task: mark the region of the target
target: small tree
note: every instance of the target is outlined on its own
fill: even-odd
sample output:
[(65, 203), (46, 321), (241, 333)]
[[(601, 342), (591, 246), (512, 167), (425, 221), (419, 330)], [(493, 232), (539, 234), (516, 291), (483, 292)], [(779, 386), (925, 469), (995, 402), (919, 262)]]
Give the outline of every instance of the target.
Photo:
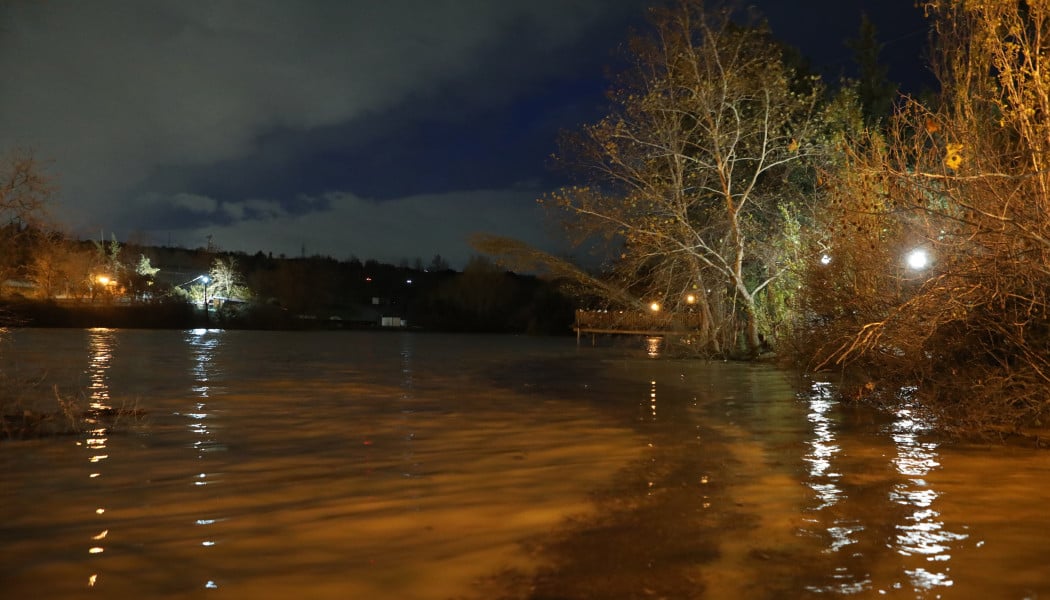
[(60, 271), (64, 276), (61, 293), (77, 300), (82, 300), (89, 297), (94, 289), (95, 283), (91, 275), (95, 269), (96, 261), (96, 253), (89, 248), (85, 248), (66, 240), (66, 251), (63, 257)]
[(847, 44), (854, 54), (854, 61), (859, 69), (856, 87), (866, 124), (875, 125), (888, 119), (892, 114), (893, 104), (897, 94), (897, 86), (888, 79), (888, 67), (879, 61), (879, 57), (882, 47), (877, 38), (877, 29), (866, 14), (862, 14), (861, 24), (856, 38), (849, 40)]
[(428, 271), (437, 273), (446, 271), (450, 269), (449, 263), (439, 254), (435, 254), (431, 260), (427, 269)]
[(126, 269), (121, 257), (122, 247), (116, 238), (115, 234), (111, 234), (111, 239), (108, 243), (101, 239), (93, 242), (95, 249), (95, 261), (91, 273), (87, 274), (93, 300), (97, 297), (102, 297), (109, 300), (125, 291), (128, 282), (124, 280)]
[(22, 253), (25, 248), (22, 237), (42, 222), (46, 203), (53, 191), (52, 185), (41, 164), (29, 150), (17, 149), (0, 158), (0, 282), (16, 275), (21, 267), (30, 258)]
[(211, 297), (227, 300), (247, 301), (251, 298), (251, 293), (247, 286), (243, 275), (240, 271), (236, 260), (232, 255), (225, 258), (214, 258), (210, 272), (209, 293)]
[(125, 270), (125, 266), (121, 258), (122, 246), (116, 238), (115, 234), (111, 234), (111, 240), (107, 242), (103, 240), (93, 241), (96, 251), (96, 269), (102, 274), (116, 278), (123, 274)]
[(5, 223), (16, 222), (26, 225), (37, 224), (43, 213), (45, 203), (53, 192), (53, 188), (41, 165), (31, 151), (19, 149), (7, 154), (2, 160), (3, 169), (0, 173), (0, 218)]
[(69, 263), (66, 259), (69, 250), (66, 238), (57, 232), (43, 231), (38, 231), (34, 237), (31, 249), (31, 258), (25, 267), (27, 276), (37, 287), (39, 294), (42, 298), (49, 299), (54, 297), (63, 290), (65, 282), (69, 280), (69, 273), (65, 271)]
[(127, 274), (129, 292), (133, 293), (139, 300), (147, 299), (151, 295), (151, 291), (155, 284), (155, 276), (161, 269), (152, 266), (150, 259), (143, 254), (140, 254), (133, 267), (128, 269), (128, 276)]

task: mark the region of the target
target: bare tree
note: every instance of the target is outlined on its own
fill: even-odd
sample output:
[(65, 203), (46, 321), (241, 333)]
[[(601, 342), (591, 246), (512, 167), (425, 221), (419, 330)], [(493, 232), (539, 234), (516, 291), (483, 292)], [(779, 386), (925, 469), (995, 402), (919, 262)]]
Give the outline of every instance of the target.
[(16, 149), (8, 153), (0, 159), (0, 282), (15, 275), (20, 266), (28, 260), (24, 253), (20, 243), (24, 233), (40, 223), (44, 215), (45, 203), (53, 192), (52, 184), (43, 167), (30, 150)]
[(655, 300), (672, 311), (692, 302), (701, 315), (701, 347), (710, 354), (728, 353), (741, 332), (747, 354), (757, 354), (762, 345), (762, 329), (769, 316), (764, 298), (783, 277), (799, 248), (783, 233), (798, 230), (804, 206), (812, 196), (804, 193), (806, 163), (823, 154), (823, 89), (816, 79), (802, 76), (786, 65), (781, 49), (757, 20), (745, 27), (735, 24), (729, 8), (708, 9), (701, 0), (682, 0), (669, 9), (653, 10), (654, 34), (633, 39), (630, 49), (637, 63), (610, 95), (612, 108), (608, 116), (567, 140), (560, 159), (586, 178), (580, 185), (565, 188), (545, 199), (547, 206), (565, 211), (570, 232), (578, 242), (605, 240), (618, 249), (613, 267), (621, 288), (635, 298), (639, 307)]
[(93, 273), (97, 265), (97, 251), (80, 247), (66, 240), (65, 251), (61, 261), (59, 272), (64, 276), (59, 293), (79, 301), (89, 297), (94, 289), (95, 285)]
[(70, 251), (65, 237), (57, 232), (40, 231), (35, 235), (31, 249), (31, 256), (28, 263), (25, 267), (29, 280), (36, 285), (40, 296), (46, 299), (52, 298), (62, 290), (70, 275), (65, 270), (68, 264), (66, 257)]
[(3, 159), (3, 169), (0, 173), (0, 217), (5, 223), (16, 222), (28, 225), (37, 223), (42, 215), (45, 203), (53, 192), (53, 187), (42, 166), (30, 150), (19, 149), (8, 153)]
[(211, 290), (210, 296), (230, 300), (238, 300), (243, 301), (248, 300), (251, 296), (244, 277), (240, 270), (236, 260), (232, 255), (225, 258), (215, 258), (209, 274), (210, 280), (209, 286)]

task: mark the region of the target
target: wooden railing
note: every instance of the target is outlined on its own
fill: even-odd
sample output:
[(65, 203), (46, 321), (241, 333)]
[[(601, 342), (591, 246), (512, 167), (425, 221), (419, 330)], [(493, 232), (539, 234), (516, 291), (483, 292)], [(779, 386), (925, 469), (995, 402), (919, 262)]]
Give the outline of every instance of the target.
[(579, 335), (583, 333), (599, 334), (648, 335), (679, 334), (687, 334), (698, 331), (701, 324), (700, 315), (695, 312), (635, 311), (598, 311), (581, 309), (576, 311), (573, 329)]

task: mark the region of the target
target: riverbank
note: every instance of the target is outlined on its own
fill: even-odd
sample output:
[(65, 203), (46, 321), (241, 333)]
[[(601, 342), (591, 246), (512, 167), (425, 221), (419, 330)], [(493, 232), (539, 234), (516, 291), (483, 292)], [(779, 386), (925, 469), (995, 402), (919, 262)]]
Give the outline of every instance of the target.
[(131, 329), (185, 329), (215, 327), (227, 329), (290, 330), (367, 329), (378, 328), (378, 324), (366, 321), (297, 318), (278, 307), (260, 305), (237, 310), (211, 310), (206, 313), (193, 305), (183, 302), (89, 304), (49, 301), (15, 300), (0, 303), (0, 322), (12, 326), (50, 328), (93, 328), (97, 327)]

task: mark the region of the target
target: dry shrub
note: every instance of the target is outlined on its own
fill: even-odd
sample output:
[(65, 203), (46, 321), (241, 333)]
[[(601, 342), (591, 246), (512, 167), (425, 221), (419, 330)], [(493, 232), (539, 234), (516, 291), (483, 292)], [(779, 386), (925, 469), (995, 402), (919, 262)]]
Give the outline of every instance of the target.
[[(882, 133), (871, 132), (845, 142), (843, 167), (830, 175), (837, 200), (810, 241), (828, 246), (832, 263), (808, 267), (795, 341), (811, 369), (838, 368), (853, 373), (858, 393), (885, 397), (906, 386), (917, 386), (917, 399), (940, 416), (945, 426), (960, 433), (1037, 432), (1050, 408), (1050, 331), (1046, 313), (1050, 286), (1050, 99), (1050, 58), (1036, 40), (1050, 38), (1050, 7), (1039, 4), (927, 2), (937, 36), (942, 96), (928, 105), (908, 98)], [(907, 249), (922, 247), (933, 257), (929, 268), (913, 271), (903, 262)]]

